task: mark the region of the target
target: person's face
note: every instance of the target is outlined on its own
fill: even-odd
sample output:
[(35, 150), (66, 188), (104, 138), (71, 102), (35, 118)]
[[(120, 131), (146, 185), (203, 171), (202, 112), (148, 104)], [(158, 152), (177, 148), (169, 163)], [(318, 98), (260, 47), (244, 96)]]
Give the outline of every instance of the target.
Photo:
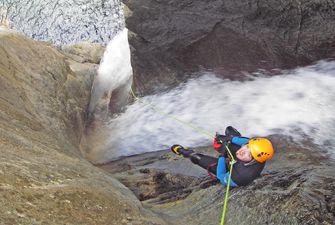
[(252, 160), (253, 159), (248, 144), (247, 144), (243, 146), (236, 152), (236, 157), (240, 160), (246, 162), (248, 162)]

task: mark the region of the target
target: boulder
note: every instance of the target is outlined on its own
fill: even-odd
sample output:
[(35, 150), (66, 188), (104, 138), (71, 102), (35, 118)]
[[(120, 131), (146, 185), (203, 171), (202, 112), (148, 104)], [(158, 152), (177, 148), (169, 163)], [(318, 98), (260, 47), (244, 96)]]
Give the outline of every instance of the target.
[(134, 74), (134, 79), (136, 86), (141, 93), (149, 93), (162, 90), (178, 84), (189, 77), (200, 76), (196, 72), (204, 70), (210, 70), (223, 77), (231, 79), (243, 79), (244, 75), (241, 71), (252, 72), (261, 69), (269, 70), (270, 74), (272, 69), (285, 69), (307, 64), (322, 59), (335, 57), (335, 33), (334, 29), (335, 3), (329, 0), (292, 1), (288, 0), (281, 1), (270, 0), (228, 0), (224, 1), (216, 0), (157, 1), (151, 0), (122, 0), (127, 7), (126, 20), (126, 25), (129, 30), (129, 40), (132, 52), (132, 63)]
[(77, 62), (82, 63), (86, 63), (86, 62), (95, 64), (99, 64), (101, 60), (104, 53), (105, 49), (102, 45), (95, 43), (84, 42), (80, 42), (73, 45), (70, 45), (60, 46), (60, 49), (64, 55)]

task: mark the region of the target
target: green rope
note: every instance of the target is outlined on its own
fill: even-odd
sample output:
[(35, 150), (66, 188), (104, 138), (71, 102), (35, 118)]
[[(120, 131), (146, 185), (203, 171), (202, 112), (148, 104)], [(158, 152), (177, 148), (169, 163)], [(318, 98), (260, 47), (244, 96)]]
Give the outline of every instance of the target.
[(225, 216), (227, 208), (228, 198), (230, 185), (231, 177), (233, 166), (236, 162), (230, 150), (226, 144), (225, 146), (231, 158), (230, 166), (230, 170), (227, 186), (225, 195), (224, 204), (222, 212), (221, 221), (220, 225), (224, 225)]
[[(134, 92), (132, 88), (131, 87), (130, 91), (133, 97), (137, 100), (147, 105), (151, 108), (158, 113), (177, 121), (180, 123), (185, 125), (200, 133), (201, 133), (211, 138), (215, 138), (216, 137), (210, 134), (210, 133), (203, 129), (195, 126), (190, 123), (185, 122), (174, 116), (172, 116), (167, 113), (157, 109), (153, 106), (151, 106), (151, 103), (147, 103), (137, 97)], [(228, 197), (230, 184), (232, 171), (234, 163), (236, 162), (230, 150), (226, 144), (225, 146), (231, 158), (230, 169), (229, 177), (226, 190), (224, 204), (221, 219), (221, 224), (219, 225), (224, 225), (225, 214), (227, 209)]]
[(232, 162), (236, 163), (234, 162), (236, 162), (234, 157), (231, 152), (228, 146), (229, 145), (225, 145), (226, 148), (231, 158)]

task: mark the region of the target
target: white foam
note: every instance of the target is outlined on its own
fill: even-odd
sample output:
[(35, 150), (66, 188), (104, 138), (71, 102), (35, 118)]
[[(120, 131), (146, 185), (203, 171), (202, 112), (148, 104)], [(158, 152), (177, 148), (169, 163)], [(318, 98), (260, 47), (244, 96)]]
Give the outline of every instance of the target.
[[(269, 77), (254, 77), (248, 81), (231, 81), (221, 79), (210, 73), (205, 73), (201, 78), (193, 79), (177, 88), (163, 94), (144, 97), (143, 101), (152, 103), (158, 109), (196, 126), (201, 127), (214, 135), (216, 131), (223, 132), (226, 126), (231, 125), (235, 127), (245, 136), (263, 136), (273, 134), (286, 134), (298, 139), (307, 134), (316, 144), (322, 145), (332, 143), (334, 147), (333, 133), (335, 132), (335, 62), (320, 62), (313, 66), (298, 69), (284, 75)], [(140, 101), (136, 102), (128, 107), (126, 112), (111, 121), (109, 128), (111, 135), (99, 162), (106, 162), (114, 158), (124, 155), (128, 155), (168, 148), (172, 145), (177, 143), (189, 147), (211, 144), (212, 140), (208, 137), (155, 111), (148, 105)]]

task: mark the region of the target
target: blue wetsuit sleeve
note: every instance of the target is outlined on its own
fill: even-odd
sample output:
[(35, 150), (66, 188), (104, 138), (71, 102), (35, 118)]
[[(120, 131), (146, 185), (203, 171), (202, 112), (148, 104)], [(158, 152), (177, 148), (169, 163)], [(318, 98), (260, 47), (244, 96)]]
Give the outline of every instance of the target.
[[(223, 185), (227, 186), (228, 185), (229, 173), (230, 175), (229, 170), (227, 173), (226, 168), (225, 161), (224, 157), (219, 157), (217, 169), (217, 177)], [(230, 187), (237, 187), (238, 185), (231, 179), (230, 183)]]
[(232, 143), (235, 144), (239, 145), (240, 146), (245, 145), (247, 142), (248, 144), (249, 138), (244, 137), (240, 137), (236, 136), (232, 138)]

